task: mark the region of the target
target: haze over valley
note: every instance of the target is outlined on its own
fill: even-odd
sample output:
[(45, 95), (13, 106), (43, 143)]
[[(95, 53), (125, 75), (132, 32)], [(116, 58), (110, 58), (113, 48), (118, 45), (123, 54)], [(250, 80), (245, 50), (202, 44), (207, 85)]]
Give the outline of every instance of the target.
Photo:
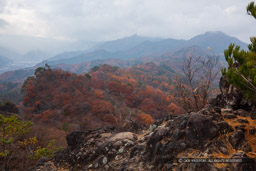
[[(222, 60), (224, 60), (223, 53), (224, 49), (227, 48), (230, 42), (240, 45), (242, 49), (247, 49), (247, 44), (234, 37), (229, 36), (224, 33), (219, 31), (207, 32), (196, 36), (188, 40), (178, 40), (170, 38), (165, 39), (161, 38), (153, 38), (134, 35), (127, 37), (121, 39), (103, 42), (93, 42), (79, 41), (72, 43), (68, 42), (36, 38), (27, 38), (27, 41), (20, 40), (17, 36), (18, 44), (22, 42), (26, 44), (30, 44), (30, 48), (37, 45), (39, 50), (29, 50), (24, 54), (16, 49), (11, 49), (1, 48), (0, 54), (1, 60), (1, 67), (0, 72), (22, 69), (28, 67), (39, 66), (42, 64), (47, 63), (52, 66), (62, 65), (76, 64), (98, 60), (103, 60), (107, 63), (106, 59), (117, 59), (125, 61), (134, 60), (140, 61), (139, 60), (144, 57), (150, 58), (154, 57), (158, 57), (162, 55), (180, 50), (180, 49), (192, 46), (196, 46), (200, 47), (202, 51), (220, 56)], [(5, 36), (7, 42), (11, 41), (11, 37)], [(3, 42), (0, 41), (0, 46), (3, 46)], [(102, 65), (104, 62), (101, 62)]]

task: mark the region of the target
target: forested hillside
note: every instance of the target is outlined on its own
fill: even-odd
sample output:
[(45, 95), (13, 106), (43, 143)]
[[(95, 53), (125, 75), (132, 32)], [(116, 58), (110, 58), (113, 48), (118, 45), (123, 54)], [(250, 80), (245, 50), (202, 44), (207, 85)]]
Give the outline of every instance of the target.
[(172, 114), (178, 114), (183, 110), (174, 104), (174, 98), (171, 92), (174, 88), (171, 83), (175, 76), (174, 71), (167, 67), (159, 66), (153, 63), (148, 64), (126, 69), (121, 69), (107, 65), (103, 65), (98, 67), (94, 67), (88, 74), (79, 75), (59, 70), (42, 68), (36, 71), (35, 77), (31, 77), (26, 80), (22, 88), (24, 109), (23, 111), (27, 118), (39, 122), (45, 122), (59, 128), (65, 122), (69, 124), (70, 129), (98, 128), (110, 125), (122, 128), (125, 122), (132, 121), (136, 123), (140, 122), (139, 126), (152, 124), (154, 120)]

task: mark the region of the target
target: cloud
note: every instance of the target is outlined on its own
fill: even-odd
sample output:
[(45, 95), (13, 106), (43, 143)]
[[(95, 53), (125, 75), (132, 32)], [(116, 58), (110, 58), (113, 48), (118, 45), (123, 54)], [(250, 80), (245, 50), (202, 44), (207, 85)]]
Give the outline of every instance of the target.
[(1, 12), (5, 5), (6, 1), (7, 0), (0, 0), (0, 12)]
[(6, 26), (8, 24), (5, 20), (1, 19), (0, 20), (0, 28)]
[(92, 40), (96, 41), (114, 39), (134, 34), (136, 33), (143, 36), (160, 37), (167, 37), (188, 39), (198, 34), (208, 31), (213, 31), (218, 30), (239, 38), (245, 41), (249, 41), (249, 37), (255, 34), (256, 26), (256, 22), (251, 19), (246, 13), (245, 9), (250, 0), (228, 0), (224, 1), (196, 0), (185, 0), (181, 1), (177, 0), (88, 0), (32, 0), (7, 0), (9, 1), (0, 0), (0, 6), (4, 5), (0, 9), (0, 18), (9, 23), (5, 27), (0, 29), (0, 34), (14, 34), (36, 36), (47, 37), (59, 39), (70, 39), (74, 40), (83, 39)]

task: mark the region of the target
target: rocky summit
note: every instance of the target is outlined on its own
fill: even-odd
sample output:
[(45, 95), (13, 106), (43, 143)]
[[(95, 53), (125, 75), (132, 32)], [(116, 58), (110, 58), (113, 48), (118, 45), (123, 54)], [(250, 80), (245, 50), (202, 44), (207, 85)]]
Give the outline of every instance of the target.
[(182, 114), (174, 117), (172, 116), (157, 121), (146, 130), (141, 131), (141, 133), (125, 132), (117, 132), (113, 129), (88, 130), (80, 132), (74, 132), (66, 136), (67, 144), (67, 148), (56, 153), (52, 159), (49, 160), (41, 158), (34, 169), (37, 171), (74, 170), (118, 170), (122, 171), (143, 170), (173, 170), (182, 171), (186, 170), (193, 171), (205, 170), (212, 171), (256, 171), (256, 124), (254, 106), (247, 100), (245, 100), (239, 91), (230, 85), (222, 78), (220, 82), (221, 93), (199, 112)]

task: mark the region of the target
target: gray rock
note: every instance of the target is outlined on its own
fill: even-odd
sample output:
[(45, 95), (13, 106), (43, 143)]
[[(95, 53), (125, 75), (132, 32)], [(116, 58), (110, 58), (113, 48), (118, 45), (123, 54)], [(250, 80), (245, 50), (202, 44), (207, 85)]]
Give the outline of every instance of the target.
[(118, 151), (119, 153), (123, 153), (124, 152), (124, 148), (120, 148)]
[(107, 157), (104, 157), (102, 161), (104, 166), (106, 163), (107, 165), (108, 160)]
[(157, 129), (157, 125), (153, 124), (154, 125), (150, 125), (149, 130), (151, 133), (156, 127)]
[(108, 142), (112, 142), (121, 141), (127, 139), (133, 141), (137, 140), (137, 137), (134, 133), (130, 132), (120, 132), (122, 133), (118, 133), (114, 135), (108, 139)]

